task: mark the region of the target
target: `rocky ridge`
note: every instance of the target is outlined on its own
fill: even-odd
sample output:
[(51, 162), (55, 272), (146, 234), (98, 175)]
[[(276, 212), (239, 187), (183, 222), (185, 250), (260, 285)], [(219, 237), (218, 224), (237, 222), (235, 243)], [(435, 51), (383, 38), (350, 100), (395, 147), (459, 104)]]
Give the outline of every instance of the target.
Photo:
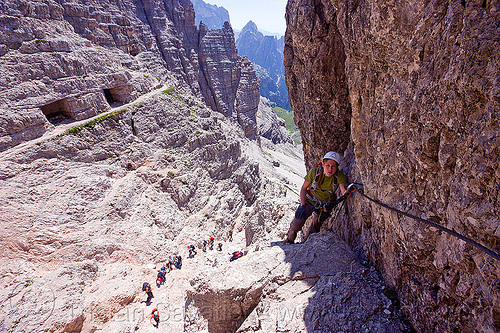
[(247, 137), (254, 139), (256, 132), (256, 115), (260, 94), (259, 82), (251, 64), (247, 59), (238, 56), (232, 29), (229, 23), (225, 22), (222, 29), (210, 30), (202, 23), (200, 27), (200, 53), (199, 60), (202, 65), (200, 76), (204, 77), (206, 84), (202, 84), (202, 90), (206, 103), (223, 114), (227, 117), (236, 119), (239, 124), (244, 128)]
[(278, 39), (274, 36), (266, 36), (258, 30), (257, 26), (253, 21), (249, 21), (238, 35), (236, 42), (239, 55), (247, 57), (254, 65), (257, 75), (261, 82), (260, 94), (283, 108), (290, 109), (290, 105), (288, 99), (288, 91), (285, 82), (283, 59), (283, 37)]
[[(500, 249), (498, 173), (500, 169), (498, 117), (498, 83), (500, 70), (498, 56), (500, 7), (497, 2), (481, 1), (446, 2), (413, 0), (397, 3), (383, 0), (374, 2), (306, 0), (290, 0), (287, 7), (287, 30), (285, 38), (285, 73), (295, 119), (301, 131), (307, 166), (314, 165), (326, 150), (338, 150), (344, 154), (343, 168), (351, 181), (362, 183), (366, 194), (406, 212), (441, 224), (473, 239), (498, 253)], [(499, 262), (456, 238), (355, 196), (347, 202), (346, 211), (329, 227), (341, 235), (359, 253), (379, 267), (387, 281), (397, 290), (406, 313), (418, 332), (495, 332), (500, 330)]]

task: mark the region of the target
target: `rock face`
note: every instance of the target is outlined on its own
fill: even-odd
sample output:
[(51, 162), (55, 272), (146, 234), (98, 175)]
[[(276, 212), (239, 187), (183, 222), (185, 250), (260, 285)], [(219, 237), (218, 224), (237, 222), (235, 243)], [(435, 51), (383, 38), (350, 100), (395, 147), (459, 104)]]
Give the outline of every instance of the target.
[(257, 114), (258, 134), (276, 144), (281, 143), (288, 143), (293, 144), (293, 140), (290, 135), (286, 128), (285, 120), (278, 117), (274, 112), (270, 103), (268, 99), (261, 97), (259, 107)]
[(278, 39), (274, 36), (264, 36), (258, 29), (254, 22), (249, 21), (241, 31), (238, 36), (236, 43), (239, 55), (247, 57), (253, 63), (256, 68), (257, 75), (261, 82), (260, 94), (283, 108), (290, 109), (290, 105), (288, 101), (288, 91), (285, 82), (283, 59), (283, 38)]
[[(497, 180), (500, 169), (498, 111), (500, 105), (497, 82), (500, 77), (499, 33), (500, 8), (496, 2), (479, 1), (445, 2), (412, 0), (395, 4), (384, 0), (372, 2), (347, 1), (290, 0), (287, 9), (287, 30), (285, 38), (285, 69), (291, 104), (302, 135), (307, 166), (315, 164), (328, 149), (344, 153), (344, 167), (351, 181), (363, 183), (365, 193), (390, 205), (419, 217), (432, 220), (471, 238), (499, 253), (500, 245), (498, 201), (500, 196)], [(499, 285), (500, 263), (462, 241), (408, 218), (395, 214), (358, 196), (348, 202), (348, 215), (332, 223), (332, 227), (359, 252), (377, 265), (391, 285), (395, 287), (416, 330), (420, 332), (495, 332), (500, 330), (500, 292)]]
[(0, 150), (41, 135), (63, 119), (80, 120), (110, 109), (110, 104), (127, 102), (154, 88), (159, 82), (153, 77), (146, 77), (135, 69), (139, 68), (137, 61), (127, 54), (115, 54), (96, 45), (74, 32), (72, 26), (64, 19), (65, 11), (63, 7), (54, 1), (32, 3), (25, 1), (7, 1), (2, 3), (2, 32), (0, 66), (2, 77), (0, 84), (0, 107), (1, 111)]
[(260, 97), (259, 82), (249, 60), (238, 56), (234, 40), (234, 35), (231, 26), (226, 21), (222, 29), (210, 30), (204, 25), (200, 23), (200, 50), (199, 59), (201, 76), (206, 84), (202, 85), (202, 92), (208, 105), (228, 117), (234, 117), (244, 129), (248, 138), (255, 138), (256, 132), (256, 114)]
[[(236, 54), (233, 37), (232, 43), (228, 39), (233, 30), (226, 28), (210, 33), (211, 40), (205, 31), (199, 31), (194, 24), (194, 8), (189, 0), (178, 0), (167, 2), (153, 0), (143, 1), (135, 0), (102, 2), (97, 0), (85, 1), (46, 1), (8, 0), (1, 3), (0, 71), (2, 75), (0, 82), (0, 151), (42, 135), (58, 123), (85, 119), (110, 109), (110, 105), (129, 102), (169, 81), (179, 89), (187, 90), (199, 97), (205, 97), (208, 103), (221, 113), (232, 114), (244, 125), (249, 136), (255, 137), (255, 115), (258, 104), (258, 97), (252, 104), (242, 96), (254, 97), (259, 85), (255, 72)], [(225, 57), (232, 60), (225, 64), (225, 70), (215, 71), (206, 59), (214, 55), (209, 50), (217, 50), (220, 60)], [(220, 89), (209, 84), (223, 86), (226, 91), (232, 91), (231, 98), (221, 103)], [(220, 45), (218, 39), (223, 39), (228, 42)]]
[(393, 304), (387, 296), (387, 289), (375, 270), (362, 266), (355, 255), (345, 243), (332, 233), (314, 234), (308, 242), (302, 245), (263, 247), (257, 252), (251, 253), (231, 263), (219, 262), (213, 267), (201, 271), (191, 279), (192, 289), (187, 292), (186, 311), (188, 320), (185, 332), (199, 332), (205, 330), (211, 332), (341, 332), (406, 332), (410, 328), (403, 322), (399, 310), (394, 311)]
[(199, 26), (199, 23), (202, 22), (210, 29), (221, 29), (225, 21), (230, 22), (230, 18), (229, 13), (224, 7), (205, 3), (203, 0), (192, 0), (196, 16), (195, 19), (196, 26)]
[[(297, 196), (287, 188), (296, 188), (301, 178), (292, 176), (304, 172), (294, 147), (290, 145), (282, 151), (262, 137), (262, 149), (255, 141), (250, 141), (239, 124), (206, 106), (196, 97), (171, 88), (155, 90), (146, 96), (89, 120), (65, 125), (68, 130), (60, 133), (54, 131), (36, 141), (31, 141), (0, 153), (0, 239), (2, 251), (0, 279), (0, 332), (149, 332), (149, 313), (153, 307), (144, 304), (140, 287), (145, 280), (154, 285), (157, 265), (162, 265), (178, 253), (189, 262), (185, 245), (198, 244), (211, 235), (224, 244), (225, 254), (232, 246), (241, 249), (280, 238), (280, 233), (289, 219)], [(182, 332), (185, 318), (183, 309), (179, 320), (168, 323), (167, 314), (184, 308), (190, 278), (213, 258), (208, 256), (199, 266), (186, 263), (184, 268), (173, 272), (164, 287), (154, 289), (154, 304), (162, 314), (166, 332)], [(234, 243), (227, 244), (227, 232), (234, 229)], [(273, 166), (276, 153), (280, 156), (280, 168)]]

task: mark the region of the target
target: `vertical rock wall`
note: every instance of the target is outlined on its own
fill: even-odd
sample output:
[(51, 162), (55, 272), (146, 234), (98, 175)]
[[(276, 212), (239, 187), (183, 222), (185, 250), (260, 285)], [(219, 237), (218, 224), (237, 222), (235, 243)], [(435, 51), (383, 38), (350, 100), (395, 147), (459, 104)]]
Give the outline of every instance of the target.
[(249, 60), (238, 56), (233, 31), (229, 23), (225, 22), (221, 29), (208, 30), (207, 26), (202, 23), (200, 24), (199, 45), (200, 85), (205, 100), (212, 109), (220, 112), (227, 117), (234, 117), (243, 128), (248, 138), (255, 138), (256, 130), (256, 115), (259, 103), (260, 93), (260, 83)]
[(294, 112), (295, 122), (299, 128), (301, 133), (305, 159), (308, 167), (313, 165), (329, 150), (344, 151), (349, 141), (350, 135), (350, 122), (351, 108), (349, 102), (349, 96), (345, 72), (345, 53), (343, 47), (344, 42), (335, 23), (327, 21), (333, 18), (325, 16), (335, 12), (331, 4), (325, 4), (312, 0), (296, 2), (290, 1), (287, 7), (286, 16), (288, 25), (285, 40), (284, 57), (286, 82), (288, 87), (290, 103)]
[[(499, 86), (500, 70), (500, 6), (497, 1), (362, 1), (292, 0), (288, 2), (285, 64), (291, 102), (304, 142), (304, 150), (309, 165), (328, 149), (338, 150), (351, 158), (346, 163), (351, 181), (361, 181), (368, 195), (414, 215), (437, 222), (500, 252), (499, 172), (500, 168)], [(403, 306), (416, 329), (421, 332), (500, 332), (500, 262), (447, 234), (373, 204), (359, 196), (348, 203), (349, 218), (333, 222), (333, 227), (356, 248), (376, 264), (398, 292)]]

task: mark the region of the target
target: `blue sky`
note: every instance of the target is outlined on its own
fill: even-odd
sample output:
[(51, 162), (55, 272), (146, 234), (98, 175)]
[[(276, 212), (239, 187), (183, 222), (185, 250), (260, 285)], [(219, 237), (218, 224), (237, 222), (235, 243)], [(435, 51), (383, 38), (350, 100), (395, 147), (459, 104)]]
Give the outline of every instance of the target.
[(284, 35), (286, 26), (284, 17), (287, 0), (203, 0), (207, 3), (214, 4), (220, 7), (221, 6), (228, 10), (230, 17), (232, 28), (240, 31), (248, 21), (252, 20), (260, 30), (264, 30), (269, 32), (278, 33)]

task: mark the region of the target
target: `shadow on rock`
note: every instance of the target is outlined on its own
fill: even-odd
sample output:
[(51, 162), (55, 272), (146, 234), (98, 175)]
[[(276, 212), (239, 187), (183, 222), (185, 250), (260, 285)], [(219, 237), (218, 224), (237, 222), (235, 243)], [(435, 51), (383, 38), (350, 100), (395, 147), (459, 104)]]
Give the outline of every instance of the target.
[(411, 328), (400, 314), (399, 310), (394, 308), (393, 302), (385, 295), (387, 288), (375, 269), (362, 265), (349, 246), (334, 234), (325, 232), (311, 235), (305, 244), (292, 244), (272, 243), (271, 246), (249, 254), (228, 265), (227, 269), (201, 273), (190, 281), (195, 290), (188, 293), (188, 299), (186, 303), (186, 331), (191, 333), (202, 328), (211, 332), (363, 332), (413, 332)]

